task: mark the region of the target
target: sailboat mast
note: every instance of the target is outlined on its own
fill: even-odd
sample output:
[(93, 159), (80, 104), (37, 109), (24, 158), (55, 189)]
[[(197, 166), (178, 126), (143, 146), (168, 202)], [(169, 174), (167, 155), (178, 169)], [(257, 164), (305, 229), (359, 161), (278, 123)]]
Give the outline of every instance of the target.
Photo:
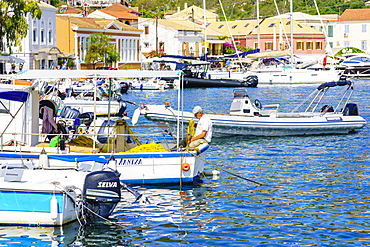
[(256, 6), (257, 10), (256, 8), (257, 22), (257, 41), (258, 47), (256, 47), (260, 49), (260, 20), (259, 15), (260, 17), (259, 8), (259, 0), (256, 0)]
[(291, 60), (291, 65), (292, 69), (294, 65), (295, 68), (294, 62), (293, 64), (294, 54), (294, 49), (293, 32), (293, 0), (290, 0), (290, 41), (291, 45), (290, 43)]
[(204, 21), (203, 25), (204, 31), (204, 50), (205, 60), (207, 57), (207, 38), (206, 27), (207, 29), (206, 22), (207, 24), (206, 19), (206, 0), (203, 0), (203, 11), (204, 17), (203, 15)]

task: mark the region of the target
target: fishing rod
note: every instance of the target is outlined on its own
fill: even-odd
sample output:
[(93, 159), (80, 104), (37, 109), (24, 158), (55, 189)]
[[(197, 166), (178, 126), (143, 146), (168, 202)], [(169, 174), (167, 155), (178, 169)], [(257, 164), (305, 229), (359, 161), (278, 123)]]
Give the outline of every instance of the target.
[(236, 174), (228, 171), (215, 164), (213, 164), (204, 159), (197, 155), (193, 153), (188, 151), (188, 153), (189, 153), (194, 156), (207, 163), (225, 172), (244, 180), (260, 185), (264, 185), (260, 183), (246, 178), (242, 176)]

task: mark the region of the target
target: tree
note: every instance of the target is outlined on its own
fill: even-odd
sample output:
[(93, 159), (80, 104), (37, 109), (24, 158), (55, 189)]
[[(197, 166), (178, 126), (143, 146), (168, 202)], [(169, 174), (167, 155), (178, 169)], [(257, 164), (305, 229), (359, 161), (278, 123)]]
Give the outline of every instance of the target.
[(0, 3), (0, 38), (2, 42), (0, 44), (0, 50), (3, 51), (5, 47), (8, 47), (10, 51), (12, 46), (20, 46), (22, 39), (26, 37), (28, 30), (28, 25), (26, 16), (28, 12), (31, 14), (32, 18), (36, 18), (40, 19), (42, 12), (38, 5), (36, 1), (30, 0), (2, 0)]
[(100, 63), (104, 63), (104, 67), (107, 64), (111, 66), (113, 62), (117, 62), (120, 58), (119, 54), (112, 43), (111, 42), (108, 36), (103, 34), (104, 33), (94, 33), (89, 36), (90, 42), (85, 59), (86, 63), (96, 65), (94, 64)]

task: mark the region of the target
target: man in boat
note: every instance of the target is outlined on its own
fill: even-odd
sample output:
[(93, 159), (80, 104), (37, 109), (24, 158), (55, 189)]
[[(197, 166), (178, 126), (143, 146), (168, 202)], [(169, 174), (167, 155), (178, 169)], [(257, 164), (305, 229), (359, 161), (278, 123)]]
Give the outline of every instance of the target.
[(209, 117), (205, 114), (200, 106), (195, 106), (192, 112), (197, 119), (199, 119), (198, 124), (197, 124), (194, 137), (193, 137), (188, 141), (189, 145), (190, 148), (194, 148), (199, 146), (200, 144), (207, 143), (211, 142), (212, 134), (212, 123)]

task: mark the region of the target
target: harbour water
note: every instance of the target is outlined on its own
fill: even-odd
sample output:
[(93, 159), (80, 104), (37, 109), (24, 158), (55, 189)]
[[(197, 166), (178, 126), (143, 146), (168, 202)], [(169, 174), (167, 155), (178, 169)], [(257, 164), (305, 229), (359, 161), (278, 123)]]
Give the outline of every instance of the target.
[[(207, 153), (208, 169), (221, 171), (221, 176), (204, 178), (202, 184), (191, 186), (176, 185), (169, 187), (134, 187), (143, 194), (143, 199), (135, 203), (131, 195), (124, 193), (127, 200), (119, 204), (110, 222), (98, 222), (81, 227), (77, 222), (62, 228), (0, 227), (0, 246), (7, 246), (343, 246), (368, 246), (370, 241), (370, 214), (369, 157), (370, 133), (369, 124), (356, 133), (345, 135), (258, 138), (252, 137), (237, 137), (213, 139), (211, 146)], [(288, 111), (293, 108), (312, 92), (317, 85), (259, 85), (258, 88), (247, 88), (251, 99), (259, 99), (263, 104), (272, 103), (281, 103), (281, 111)], [(190, 110), (196, 105), (202, 106), (206, 112), (228, 113), (232, 97), (232, 88), (184, 89), (184, 110)], [(127, 100), (135, 103), (161, 104), (166, 101), (170, 102), (174, 108), (177, 104), (177, 89), (164, 91), (132, 91), (127, 94)], [(350, 102), (358, 103), (360, 114), (370, 123), (370, 81), (362, 80), (355, 83), (356, 90)], [(147, 125), (152, 123), (141, 117), (138, 124)], [(130, 117), (135, 108), (129, 104), (127, 112)], [(241, 177), (261, 183), (261, 185), (245, 180)]]

